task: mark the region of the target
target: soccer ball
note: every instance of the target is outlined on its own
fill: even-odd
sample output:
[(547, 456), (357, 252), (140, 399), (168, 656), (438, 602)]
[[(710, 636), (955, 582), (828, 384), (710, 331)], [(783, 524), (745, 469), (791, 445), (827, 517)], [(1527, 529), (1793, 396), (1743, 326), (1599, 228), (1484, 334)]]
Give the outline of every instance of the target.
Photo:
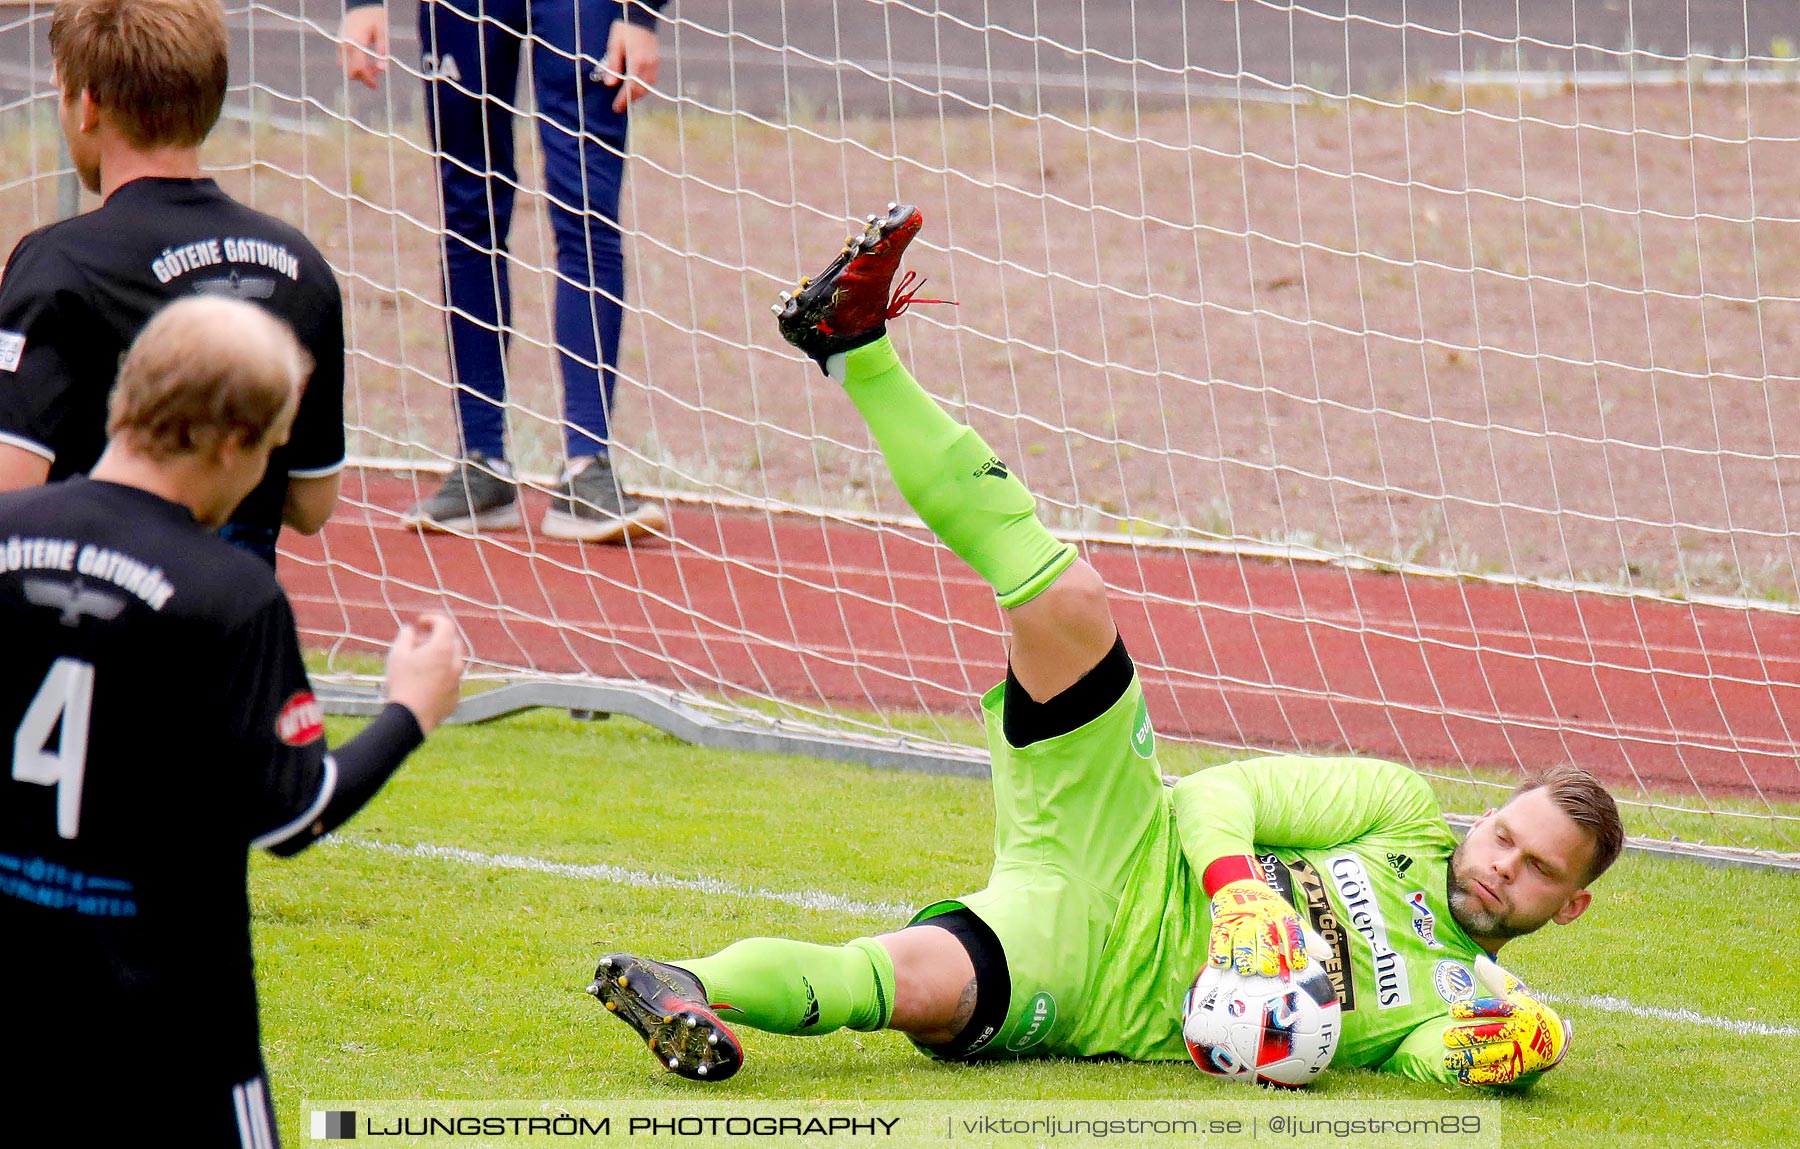
[(1322, 964), (1314, 961), (1289, 981), (1271, 977), (1245, 976), (1209, 965), (1190, 988), (1183, 1008), (1183, 1034), (1190, 1054), (1200, 1070), (1216, 1076), (1296, 1089), (1310, 1083), (1328, 1066), (1335, 1052), (1342, 1029), (1340, 1005)]

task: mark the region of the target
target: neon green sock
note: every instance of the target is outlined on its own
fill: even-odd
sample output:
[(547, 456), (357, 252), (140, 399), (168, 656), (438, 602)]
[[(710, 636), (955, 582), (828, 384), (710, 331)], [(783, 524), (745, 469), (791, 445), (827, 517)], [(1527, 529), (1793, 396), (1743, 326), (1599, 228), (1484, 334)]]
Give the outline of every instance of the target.
[(1052, 537), (1035, 516), (1035, 499), (973, 429), (952, 419), (906, 370), (886, 336), (828, 360), (827, 371), (840, 381), (872, 432), (901, 494), (931, 530), (994, 588), (1001, 607), (1010, 609), (1029, 601), (1051, 585), (1076, 558), (1076, 548)]
[(891, 956), (876, 940), (861, 937), (842, 946), (825, 946), (783, 939), (756, 938), (739, 941), (714, 956), (672, 963), (698, 976), (719, 1016), (777, 1034), (818, 1035), (846, 1027), (867, 1032), (884, 1028), (892, 1016), (895, 974)]

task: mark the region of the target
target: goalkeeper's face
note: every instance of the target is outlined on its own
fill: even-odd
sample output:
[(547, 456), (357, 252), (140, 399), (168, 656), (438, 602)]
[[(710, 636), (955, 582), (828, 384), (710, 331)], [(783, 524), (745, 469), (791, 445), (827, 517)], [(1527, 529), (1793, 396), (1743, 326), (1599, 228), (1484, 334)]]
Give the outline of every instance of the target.
[(1534, 931), (1551, 921), (1566, 925), (1580, 915), (1590, 902), (1590, 895), (1583, 887), (1595, 846), (1591, 836), (1553, 802), (1545, 789), (1535, 789), (1518, 795), (1500, 809), (1483, 814), (1453, 853), (1448, 881), (1448, 898), (1455, 921), (1478, 943), (1496, 944)]

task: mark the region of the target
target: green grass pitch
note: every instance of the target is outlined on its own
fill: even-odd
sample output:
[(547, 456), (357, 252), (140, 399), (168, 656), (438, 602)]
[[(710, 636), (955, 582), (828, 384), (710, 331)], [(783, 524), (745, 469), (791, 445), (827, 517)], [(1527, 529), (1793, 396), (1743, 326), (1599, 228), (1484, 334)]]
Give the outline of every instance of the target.
[[(250, 871), (265, 1044), (284, 1139), (310, 1144), (302, 1099), (973, 1099), (1237, 1099), (1252, 1091), (1203, 1080), (1190, 1065), (1052, 1061), (960, 1066), (933, 1064), (892, 1033), (790, 1038), (745, 1031), (747, 1066), (729, 1083), (696, 1086), (660, 1071), (630, 1033), (583, 992), (599, 954), (618, 947), (669, 958), (710, 952), (743, 935), (785, 935), (829, 943), (897, 927), (907, 907), (979, 887), (988, 866), (991, 808), (986, 783), (769, 756), (699, 751), (628, 719), (589, 724), (541, 711), (481, 727), (442, 730), (334, 842), (287, 862), (258, 856)], [(1581, 922), (1511, 944), (1506, 964), (1558, 999), (1578, 1025), (1571, 1059), (1529, 1094), (1501, 1103), (1505, 1145), (1776, 1145), (1800, 1141), (1800, 1091), (1792, 1087), (1795, 1037), (1633, 1015), (1594, 999), (1795, 1030), (1800, 1024), (1800, 981), (1788, 951), (1800, 907), (1800, 883), (1793, 876), (1627, 856), (1597, 887), (1595, 905)], [(1463, 1099), (1469, 1092), (1417, 1085), (1370, 1072), (1333, 1071), (1307, 1094), (1309, 1101)], [(382, 848), (424, 845), (617, 872), (511, 869)], [(804, 908), (775, 894), (836, 894), (837, 908)], [(707, 893), (681, 882), (721, 882), (735, 892)], [(353, 733), (354, 722), (333, 720), (334, 741)]]

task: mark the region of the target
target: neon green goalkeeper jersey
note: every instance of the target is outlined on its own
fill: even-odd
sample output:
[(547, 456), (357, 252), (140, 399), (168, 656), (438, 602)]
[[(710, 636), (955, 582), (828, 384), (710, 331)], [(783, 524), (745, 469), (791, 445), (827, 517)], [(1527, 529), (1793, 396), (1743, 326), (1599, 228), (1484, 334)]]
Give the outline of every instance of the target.
[(1199, 876), (1219, 856), (1251, 854), (1259, 860), (1264, 876), (1333, 949), (1326, 966), (1344, 1009), (1344, 1030), (1333, 1065), (1384, 1068), (1423, 1080), (1455, 1080), (1443, 1065), (1442, 1035), (1451, 1002), (1476, 996), (1473, 960), (1482, 952), (1450, 916), (1447, 898), (1448, 863), (1456, 843), (1425, 780), (1402, 765), (1374, 760), (1272, 757), (1227, 764), (1186, 777), (1170, 793), (1172, 817), (1153, 838), (1119, 907), (1105, 969), (1090, 1002), (1128, 1057), (1185, 1058), (1179, 1014), (1186, 989), (1206, 962), (1211, 910)]

